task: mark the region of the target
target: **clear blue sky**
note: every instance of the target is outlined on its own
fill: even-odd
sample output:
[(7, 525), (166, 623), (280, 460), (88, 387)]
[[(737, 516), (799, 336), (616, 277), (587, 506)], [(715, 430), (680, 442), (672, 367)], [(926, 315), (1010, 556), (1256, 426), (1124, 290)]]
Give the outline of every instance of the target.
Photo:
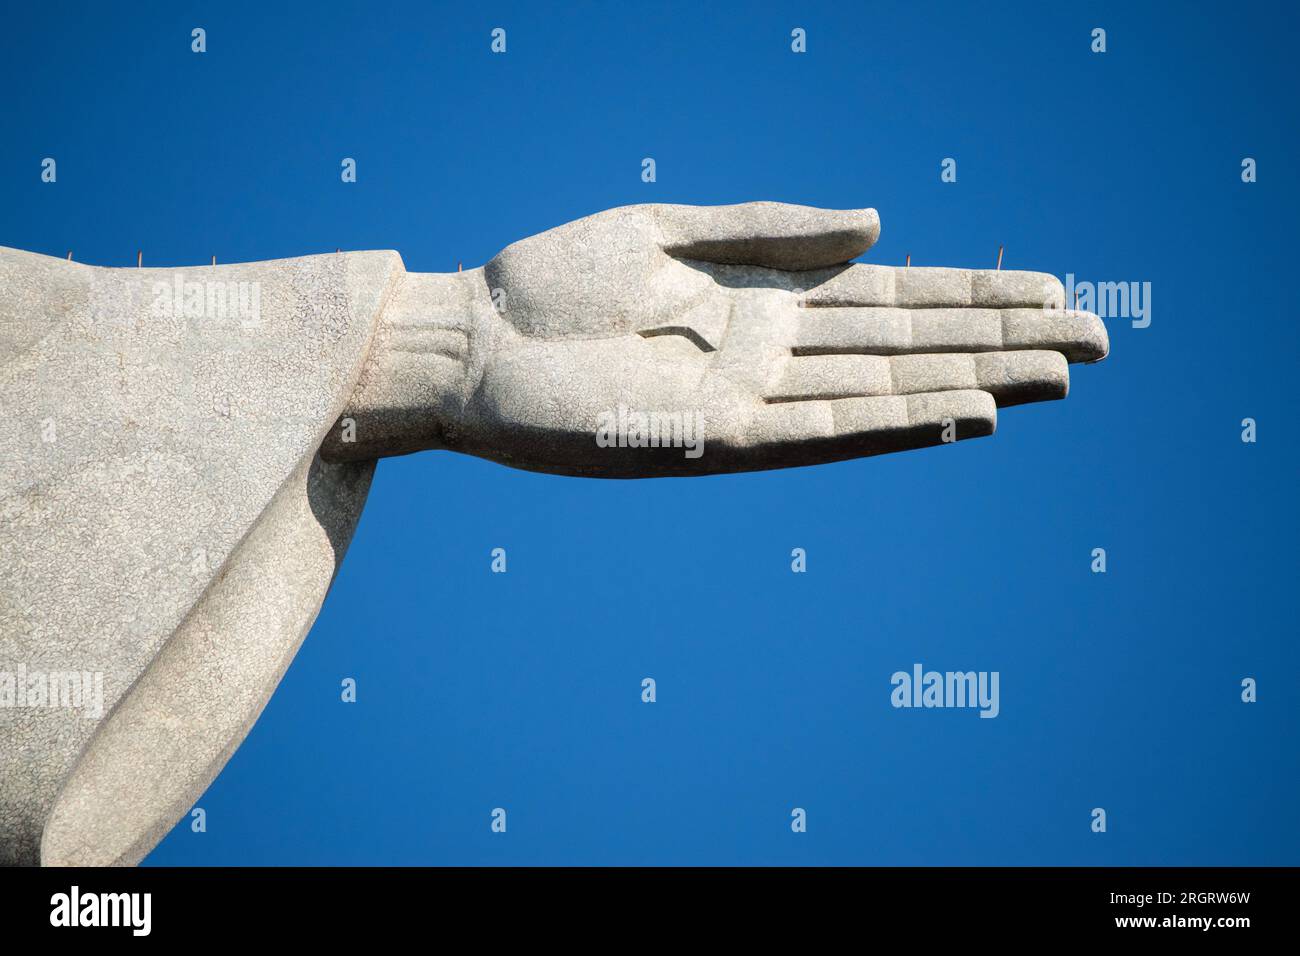
[[(382, 462), (358, 533), (320, 618), (259, 723), (206, 795), (207, 833), (180, 824), (149, 858), (150, 863), (453, 864), (1299, 864), (1296, 579), (1295, 295), (1297, 22), (1293, 4), (741, 4), (421, 4), (20, 4), (5, 12), (0, 51), (5, 110), (0, 158), (0, 243), (101, 265), (179, 265), (391, 247), (420, 272), (478, 266), (511, 241), (613, 205), (659, 201), (713, 204), (758, 199), (879, 209), (884, 231), (866, 261), (989, 268), (1005, 244), (1005, 267), (1152, 284), (1151, 327), (1110, 320), (1111, 358), (1074, 372), (1068, 401), (1004, 411), (994, 439), (810, 469), (709, 479), (603, 482), (536, 475), (439, 452)], [(1000, 671), (1001, 714), (891, 708), (889, 675), (917, 662), (941, 670)], [(508, 548), (509, 573), (489, 573), (491, 548)], [(341, 678), (357, 678), (359, 703), (339, 702)], [(508, 809), (508, 833), (489, 832), (492, 808)], [(42, 158), (58, 159), (58, 183), (40, 183)], [(808, 573), (790, 573), (791, 548), (807, 549)], [(808, 833), (790, 832), (791, 807), (807, 809)], [(1258, 703), (1240, 702), (1242, 678), (1258, 679)], [(341, 158), (357, 159), (358, 183), (340, 182)], [(1241, 182), (1241, 158), (1257, 158), (1259, 182)], [(1108, 833), (1090, 832), (1091, 808), (1107, 809)], [(507, 29), (507, 54), (489, 52), (492, 28)], [(1091, 28), (1107, 29), (1107, 53), (1090, 53)], [(1258, 419), (1258, 443), (1240, 441), (1242, 418)], [(1089, 572), (1094, 547), (1108, 550), (1108, 573)], [(943, 158), (958, 160), (958, 183), (940, 183)], [(191, 53), (191, 28), (206, 28), (208, 52)], [(792, 28), (807, 30), (807, 54), (790, 52)], [(645, 676), (657, 679), (658, 703), (639, 700)], [(656, 159), (658, 182), (641, 182), (642, 158)]]

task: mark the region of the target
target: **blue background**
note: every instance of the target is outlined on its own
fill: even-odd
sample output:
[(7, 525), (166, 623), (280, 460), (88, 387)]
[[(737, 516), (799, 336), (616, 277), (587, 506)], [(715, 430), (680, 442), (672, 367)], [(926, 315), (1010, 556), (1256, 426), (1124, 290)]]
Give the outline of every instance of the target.
[[(0, 243), (101, 265), (180, 265), (392, 247), (417, 272), (478, 266), (511, 241), (613, 205), (659, 201), (715, 204), (756, 199), (879, 209), (884, 230), (869, 262), (989, 267), (1005, 243), (1004, 267), (1153, 284), (1150, 328), (1110, 319), (1111, 357), (1073, 370), (1068, 401), (1005, 410), (993, 439), (815, 468), (708, 479), (605, 482), (535, 475), (441, 452), (383, 461), (353, 546), (313, 631), (255, 729), (204, 797), (208, 832), (192, 834), (185, 819), (148, 859), (150, 863), (464, 864), (1300, 864), (1295, 630), (1296, 356), (1296, 21), (1293, 5), (805, 4), (422, 4), (11, 4), (0, 32), (0, 78), (6, 91), (0, 163)], [(981, 721), (973, 710), (893, 710), (889, 676), (913, 665), (1001, 672), (1001, 716)], [(508, 549), (509, 573), (489, 573), (491, 548)], [(357, 678), (359, 702), (340, 703), (341, 678)], [(490, 833), (491, 808), (508, 809), (508, 833)], [(340, 183), (341, 158), (357, 158), (358, 183)], [(1108, 550), (1108, 574), (1089, 572), (1092, 548)], [(1108, 53), (1090, 53), (1092, 27), (1108, 30)], [(942, 158), (958, 159), (958, 183), (940, 183)], [(791, 548), (807, 549), (808, 573), (790, 573)], [(1259, 183), (1240, 181), (1244, 156), (1259, 160)], [(508, 53), (491, 54), (489, 31), (507, 29)], [(1258, 444), (1239, 440), (1245, 416), (1259, 420)], [(1239, 700), (1245, 676), (1259, 680), (1258, 704)], [(190, 52), (192, 27), (207, 29), (208, 53)], [(57, 184), (39, 182), (45, 156), (58, 159)], [(1108, 833), (1091, 833), (1091, 808), (1107, 809)], [(658, 703), (640, 702), (644, 676), (658, 680)], [(808, 833), (790, 832), (794, 806), (808, 810)], [(807, 29), (808, 53), (790, 52), (792, 28)], [(658, 182), (640, 181), (645, 156), (656, 158)]]

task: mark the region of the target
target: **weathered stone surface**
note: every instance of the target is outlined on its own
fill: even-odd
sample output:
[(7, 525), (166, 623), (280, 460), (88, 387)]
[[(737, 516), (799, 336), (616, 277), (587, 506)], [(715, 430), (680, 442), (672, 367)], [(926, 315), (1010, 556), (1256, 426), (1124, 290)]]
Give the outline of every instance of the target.
[[(378, 316), (403, 267), (396, 253), (366, 253), (182, 270), (102, 269), (8, 250), (0, 251), (0, 309), (13, 347), (0, 365), (0, 450), (0, 672), (102, 674), (102, 707), (0, 706), (0, 861), (35, 862), (47, 816), (76, 763), (92, 760), (113, 719), (151, 719), (185, 749), (208, 731), (161, 706), (141, 716), (138, 707), (114, 711), (154, 666), (172, 636), (199, 626), (195, 610), (231, 591), (233, 566), (259, 519), (289, 508), (272, 502), (309, 463), (354, 386)], [(266, 609), (265, 656), (231, 649), (222, 683), (207, 687), (214, 708), (231, 706), (233, 689), (267, 684), (267, 670), (281, 665), (314, 616), (330, 579), (309, 536), (281, 538), (282, 594), (260, 596)], [(179, 273), (187, 282), (259, 282), (260, 323), (247, 329), (237, 317), (159, 315), (155, 283), (171, 284)], [(85, 793), (131, 794), (142, 822), (160, 791), (154, 763), (127, 747), (116, 764), (101, 766), (108, 778)], [(224, 759), (210, 768), (174, 764), (168, 771), (192, 784), (178, 809), (196, 796)], [(363, 490), (362, 469), (330, 469), (322, 482)], [(76, 842), (76, 823), (65, 815), (58, 848)], [(126, 862), (150, 849), (135, 839), (125, 839)], [(148, 823), (155, 840), (175, 820)], [(265, 699), (242, 717), (250, 726)], [(97, 851), (89, 860), (115, 863)]]
[[(327, 460), (359, 460), (429, 448), (448, 448), (543, 472), (603, 477), (689, 475), (803, 465), (941, 443), (950, 419), (957, 439), (992, 433), (998, 406), (1065, 397), (1068, 387), (1067, 361), (1097, 361), (1108, 351), (1105, 328), (1095, 315), (1063, 309), (1064, 289), (1056, 278), (1041, 273), (843, 264), (872, 245), (881, 228), (874, 210), (828, 211), (766, 202), (725, 207), (637, 206), (610, 210), (514, 243), (480, 269), (448, 275), (410, 277), (391, 310), (346, 416), (356, 423), (356, 442), (333, 429), (321, 450)], [(703, 422), (705, 453), (692, 458), (675, 448), (603, 447), (593, 439), (600, 422), (619, 419), (619, 409), (646, 416), (679, 414)]]
[[(395, 252), (356, 253), (240, 265), (157, 270), (96, 268), (0, 249), (0, 563), (0, 670), (103, 674), (103, 713), (51, 706), (0, 706), (0, 863), (114, 863), (138, 862), (207, 786), (252, 726), (314, 619), (364, 503), (375, 458), (437, 447), (534, 470), (610, 478), (681, 476), (804, 465), (939, 444), (993, 433), (998, 406), (1065, 397), (1069, 362), (1098, 361), (1108, 352), (1106, 331), (1095, 315), (1064, 310), (1062, 284), (1041, 273), (846, 265), (875, 241), (881, 226), (874, 210), (835, 211), (757, 202), (731, 207), (639, 206), (610, 210), (514, 243), (481, 268), (447, 275), (406, 274)], [(231, 282), (259, 290), (258, 320), (214, 314), (213, 290)], [(170, 287), (176, 309), (157, 305)]]

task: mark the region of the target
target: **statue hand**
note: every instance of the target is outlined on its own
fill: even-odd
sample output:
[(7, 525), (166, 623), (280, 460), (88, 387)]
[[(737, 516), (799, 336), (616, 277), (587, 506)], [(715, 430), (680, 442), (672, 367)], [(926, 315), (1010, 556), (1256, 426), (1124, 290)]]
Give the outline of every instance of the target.
[(443, 429), (443, 446), (520, 467), (564, 474), (615, 477), (703, 474), (805, 465), (932, 445), (993, 433), (997, 406), (1060, 398), (1068, 391), (1067, 362), (1096, 362), (1108, 353), (1106, 330), (1096, 315), (1063, 310), (1064, 289), (1053, 276), (1026, 272), (845, 265), (873, 245), (880, 228), (875, 210), (831, 211), (772, 202), (714, 207), (643, 205), (609, 210), (514, 243), (483, 267), (473, 302), (462, 394)]

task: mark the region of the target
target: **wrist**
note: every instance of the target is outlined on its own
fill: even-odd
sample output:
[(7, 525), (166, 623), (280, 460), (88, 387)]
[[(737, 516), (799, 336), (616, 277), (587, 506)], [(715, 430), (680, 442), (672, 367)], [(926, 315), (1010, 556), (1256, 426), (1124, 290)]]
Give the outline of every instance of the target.
[(453, 273), (407, 273), (381, 316), (362, 372), (342, 415), (324, 439), (320, 454), (328, 460), (365, 460), (447, 446), (448, 432), (459, 419), (471, 389), (471, 346), (474, 317), (484, 296), (482, 269)]

